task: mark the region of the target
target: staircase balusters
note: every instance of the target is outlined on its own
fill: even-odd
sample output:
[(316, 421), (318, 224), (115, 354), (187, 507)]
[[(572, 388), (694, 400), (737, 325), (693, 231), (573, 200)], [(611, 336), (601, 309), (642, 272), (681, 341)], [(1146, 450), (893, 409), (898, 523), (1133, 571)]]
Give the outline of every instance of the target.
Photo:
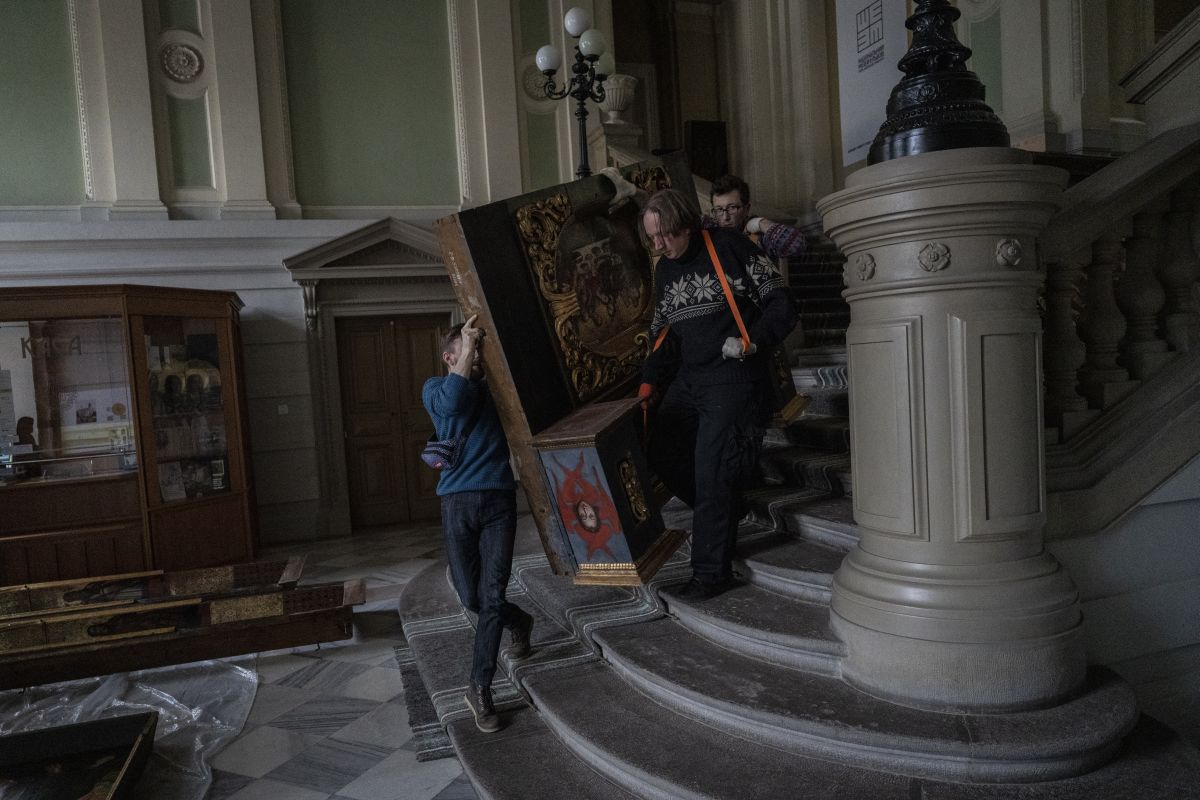
[(1116, 303), (1114, 288), (1114, 276), (1122, 256), (1122, 246), (1118, 233), (1109, 232), (1092, 244), (1092, 261), (1086, 271), (1085, 306), (1079, 325), (1079, 334), (1087, 349), (1086, 361), (1079, 374), (1081, 386), (1091, 408), (1102, 409), (1111, 405), (1136, 385), (1129, 377), (1128, 371), (1117, 363), (1118, 345), (1126, 331), (1125, 319)]
[(1045, 416), (1049, 427), (1062, 427), (1064, 413), (1087, 410), (1087, 400), (1077, 392), (1078, 370), (1086, 360), (1086, 346), (1077, 333), (1074, 307), (1084, 266), (1076, 261), (1064, 260), (1047, 264), (1046, 314), (1044, 326), (1045, 339), (1044, 344)]
[(1126, 268), (1116, 288), (1116, 301), (1126, 320), (1126, 334), (1120, 344), (1121, 362), (1135, 379), (1144, 380), (1150, 376), (1170, 358), (1166, 341), (1159, 336), (1159, 315), (1165, 305), (1166, 295), (1163, 285), (1157, 274), (1163, 253), (1163, 233), (1165, 202), (1157, 199), (1133, 217), (1133, 234), (1125, 241), (1126, 257)]
[(1194, 222), (1193, 218), (1197, 211), (1197, 182), (1194, 178), (1171, 193), (1171, 205), (1166, 217), (1166, 245), (1159, 276), (1163, 283), (1167, 298), (1166, 312), (1163, 324), (1169, 344), (1175, 351), (1186, 352), (1200, 346), (1200, 319), (1195, 294), (1195, 285), (1200, 272), (1200, 261), (1192, 240)]

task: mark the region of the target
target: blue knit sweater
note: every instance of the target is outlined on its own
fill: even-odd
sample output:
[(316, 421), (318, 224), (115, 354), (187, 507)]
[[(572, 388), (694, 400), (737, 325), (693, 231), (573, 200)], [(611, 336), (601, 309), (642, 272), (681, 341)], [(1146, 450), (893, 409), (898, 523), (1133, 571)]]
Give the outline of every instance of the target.
[(460, 433), (468, 424), (476, 404), (483, 404), (457, 467), (441, 471), (436, 494), (443, 496), (459, 492), (516, 488), (509, 462), (509, 447), (490, 393), (484, 381), (472, 381), (455, 374), (444, 377), (429, 378), (425, 383), (422, 392), (423, 403), (433, 422), (437, 439), (447, 439)]

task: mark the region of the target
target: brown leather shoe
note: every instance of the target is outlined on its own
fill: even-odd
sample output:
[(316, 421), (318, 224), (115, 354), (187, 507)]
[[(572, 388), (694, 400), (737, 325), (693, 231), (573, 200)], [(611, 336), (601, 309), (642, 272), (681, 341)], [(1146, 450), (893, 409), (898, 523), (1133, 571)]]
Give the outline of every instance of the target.
[(478, 687), (471, 683), (465, 694), (465, 700), (473, 715), (478, 729), (485, 733), (492, 733), (501, 730), (501, 722), (494, 706), (490, 687)]

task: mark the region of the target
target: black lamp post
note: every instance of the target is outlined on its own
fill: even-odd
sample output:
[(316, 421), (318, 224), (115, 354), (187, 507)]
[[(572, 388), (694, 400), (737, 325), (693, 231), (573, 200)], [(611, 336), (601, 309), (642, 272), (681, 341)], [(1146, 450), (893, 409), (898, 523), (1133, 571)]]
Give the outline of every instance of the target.
[(905, 76), (892, 90), (887, 106), (887, 118), (877, 133), (868, 154), (868, 163), (873, 164), (899, 157), (940, 150), (982, 146), (1009, 147), (1010, 139), (1004, 124), (985, 102), (985, 88), (975, 73), (965, 68), (972, 51), (959, 42), (952, 25), (962, 13), (947, 0), (917, 0), (916, 8), (905, 24), (913, 33), (910, 49), (899, 61), (898, 66)]
[(577, 107), (574, 115), (578, 122), (580, 149), (580, 162), (576, 171), (577, 179), (591, 175), (588, 159), (586, 124), (588, 113), (586, 101), (600, 102), (605, 99), (604, 80), (615, 71), (615, 65), (602, 32), (591, 27), (591, 15), (583, 9), (574, 6), (564, 16), (564, 28), (570, 36), (577, 39), (572, 75), (560, 89), (553, 78), (561, 63), (561, 55), (553, 45), (544, 45), (536, 54), (537, 67), (546, 75), (544, 90), (547, 98), (560, 99), (570, 96), (576, 100)]

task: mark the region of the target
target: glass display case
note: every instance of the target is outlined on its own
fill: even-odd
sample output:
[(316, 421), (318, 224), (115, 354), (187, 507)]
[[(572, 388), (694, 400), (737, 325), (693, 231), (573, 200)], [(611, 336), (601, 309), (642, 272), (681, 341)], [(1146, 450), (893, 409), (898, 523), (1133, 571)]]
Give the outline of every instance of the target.
[(119, 285), (84, 287), (42, 287), (0, 290), (0, 585), (83, 577), (149, 569), (184, 569), (244, 561), (254, 556), (254, 533), (238, 347), (238, 297), (227, 292)]

